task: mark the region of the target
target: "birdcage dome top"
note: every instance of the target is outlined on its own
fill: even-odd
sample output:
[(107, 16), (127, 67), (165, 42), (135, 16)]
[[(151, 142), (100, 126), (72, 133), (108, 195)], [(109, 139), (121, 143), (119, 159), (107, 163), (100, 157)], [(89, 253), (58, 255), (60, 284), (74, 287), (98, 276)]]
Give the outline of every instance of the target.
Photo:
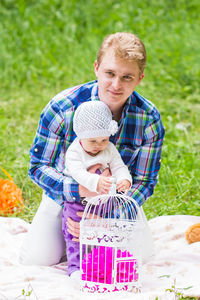
[(125, 195), (117, 194), (113, 195), (109, 195), (105, 194), (106, 195), (100, 195), (93, 198), (90, 198), (87, 204), (83, 215), (82, 220), (89, 219), (116, 219), (120, 220), (139, 221), (143, 222), (143, 218), (140, 212), (140, 208), (136, 201), (131, 198), (131, 197)]

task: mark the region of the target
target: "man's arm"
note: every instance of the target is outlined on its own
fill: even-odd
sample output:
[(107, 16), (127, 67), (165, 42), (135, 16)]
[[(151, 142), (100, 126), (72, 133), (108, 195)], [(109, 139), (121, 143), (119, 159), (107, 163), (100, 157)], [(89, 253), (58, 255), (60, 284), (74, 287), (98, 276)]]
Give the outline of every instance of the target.
[(52, 102), (46, 107), (42, 113), (34, 142), (30, 152), (30, 165), (29, 174), (32, 180), (47, 192), (48, 195), (57, 201), (61, 204), (66, 198), (70, 201), (76, 201), (80, 200), (78, 189), (78, 185), (72, 178), (64, 176), (63, 174), (56, 169), (56, 160), (58, 160), (67, 132), (67, 130), (70, 135), (71, 126), (70, 125), (73, 115), (72, 109), (69, 109), (67, 124), (65, 120), (61, 110), (58, 104)]
[(144, 139), (141, 147), (135, 160), (130, 166), (130, 171), (133, 178), (133, 184), (131, 188), (128, 193), (128, 196), (132, 197), (140, 206), (153, 194), (154, 188), (157, 182), (158, 177), (158, 173), (160, 169), (161, 163), (161, 154), (163, 142), (164, 134), (164, 128), (162, 122), (160, 118), (157, 118), (152, 120), (146, 128), (144, 134)]

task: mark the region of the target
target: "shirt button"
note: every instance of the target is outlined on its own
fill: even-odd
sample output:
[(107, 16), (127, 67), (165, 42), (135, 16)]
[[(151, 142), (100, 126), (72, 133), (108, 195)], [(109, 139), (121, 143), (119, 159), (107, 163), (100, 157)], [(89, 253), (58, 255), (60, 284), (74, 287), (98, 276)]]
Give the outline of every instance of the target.
[(76, 200), (76, 198), (74, 197), (71, 199)]
[(38, 148), (35, 148), (34, 151), (37, 152), (38, 152)]

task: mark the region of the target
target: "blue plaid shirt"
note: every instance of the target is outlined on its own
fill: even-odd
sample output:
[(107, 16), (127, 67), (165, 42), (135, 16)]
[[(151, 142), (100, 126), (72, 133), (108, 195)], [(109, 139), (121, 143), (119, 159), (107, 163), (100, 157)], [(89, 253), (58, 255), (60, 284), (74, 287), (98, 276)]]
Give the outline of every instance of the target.
[[(98, 95), (98, 85), (96, 80), (88, 83), (64, 90), (52, 99), (42, 112), (34, 142), (30, 152), (30, 165), (29, 174), (33, 181), (45, 190), (46, 194), (61, 205), (67, 200), (72, 202), (80, 200), (78, 189), (78, 183), (71, 178), (63, 175), (65, 154), (69, 146), (76, 137), (72, 127), (72, 123), (74, 112), (81, 103), (87, 101), (99, 100)], [(161, 163), (161, 152), (164, 134), (164, 129), (159, 112), (153, 104), (134, 91), (132, 95), (127, 100), (119, 124), (119, 130), (115, 135), (110, 137), (110, 141), (114, 143), (121, 155), (123, 160), (128, 167), (133, 179), (133, 184), (128, 194), (131, 197), (140, 205), (144, 203), (146, 199), (152, 195), (157, 179)]]

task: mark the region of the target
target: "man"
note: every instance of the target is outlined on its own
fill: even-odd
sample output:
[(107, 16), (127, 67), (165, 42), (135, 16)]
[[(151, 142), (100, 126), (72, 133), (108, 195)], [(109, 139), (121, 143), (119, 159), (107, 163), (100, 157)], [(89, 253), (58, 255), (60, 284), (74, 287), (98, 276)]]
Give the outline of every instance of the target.
[[(44, 190), (42, 202), (34, 218), (21, 250), (20, 261), (25, 264), (53, 265), (59, 262), (64, 252), (64, 243), (61, 230), (61, 218), (63, 201), (82, 201), (82, 198), (96, 195), (77, 183), (72, 178), (64, 176), (64, 155), (69, 146), (76, 137), (72, 127), (73, 113), (82, 102), (100, 100), (107, 104), (112, 112), (114, 118), (118, 123), (120, 130), (109, 140), (115, 144), (120, 153), (132, 176), (133, 184), (128, 194), (141, 206), (152, 194), (156, 184), (161, 160), (161, 150), (163, 142), (164, 130), (159, 112), (152, 103), (148, 101), (136, 92), (135, 89), (144, 77), (144, 70), (146, 62), (146, 53), (144, 45), (134, 34), (121, 32), (107, 36), (101, 46), (95, 64), (95, 73), (98, 80), (67, 89), (54, 97), (42, 112), (36, 136), (31, 150), (30, 167), (29, 175)], [(69, 218), (68, 223), (69, 232), (77, 239), (79, 235), (79, 224)], [(94, 172), (100, 166), (95, 166), (89, 171)]]

